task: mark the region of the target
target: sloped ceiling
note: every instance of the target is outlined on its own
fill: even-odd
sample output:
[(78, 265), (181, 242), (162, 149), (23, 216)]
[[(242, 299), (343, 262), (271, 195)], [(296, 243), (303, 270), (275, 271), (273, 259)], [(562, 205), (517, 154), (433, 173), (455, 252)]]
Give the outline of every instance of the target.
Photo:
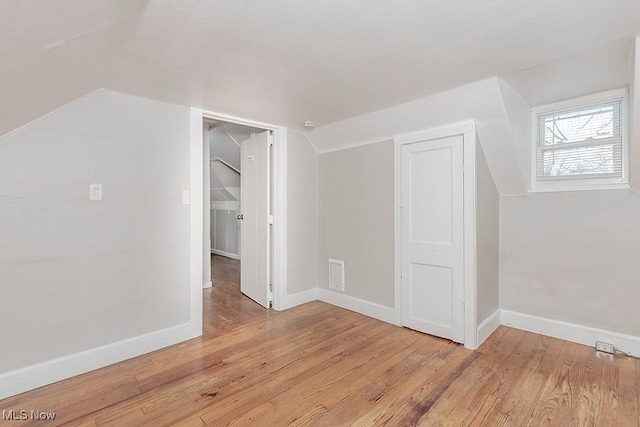
[(626, 38), (557, 60), (514, 72), (504, 76), (504, 80), (522, 95), (531, 106), (538, 106), (584, 95), (628, 86), (633, 80), (633, 58), (634, 42), (633, 38)]
[(0, 0), (0, 135), (12, 130), (53, 110), (91, 91), (105, 86), (107, 79), (107, 71), (112, 65), (114, 57), (121, 52), (122, 44), (132, 28), (136, 26), (147, 2), (140, 0), (66, 0), (62, 1)]
[(326, 0), (304, 1), (282, 0), (0, 0), (0, 135), (96, 88), (103, 87), (297, 128), (302, 120), (314, 120), (318, 126), (417, 99), (463, 84), (537, 65), (640, 33), (640, 2), (633, 0), (461, 0), (454, 1), (380, 0), (373, 5), (367, 0)]
[(431, 128), (436, 128), (473, 119), (489, 166), (498, 191), (503, 195), (526, 195), (526, 183), (519, 165), (515, 142), (516, 136), (510, 126), (500, 86), (505, 84), (500, 79), (492, 78), (472, 83), (426, 97), (418, 100), (333, 123), (313, 131), (311, 137), (318, 152), (323, 153), (391, 139), (399, 135), (413, 133)]

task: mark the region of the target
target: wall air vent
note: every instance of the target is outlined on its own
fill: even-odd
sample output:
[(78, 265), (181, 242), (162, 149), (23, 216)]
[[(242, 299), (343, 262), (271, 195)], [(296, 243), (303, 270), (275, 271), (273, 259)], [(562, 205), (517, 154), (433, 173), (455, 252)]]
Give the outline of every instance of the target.
[(338, 291), (343, 292), (345, 291), (345, 276), (344, 261), (342, 260), (329, 259), (329, 289)]

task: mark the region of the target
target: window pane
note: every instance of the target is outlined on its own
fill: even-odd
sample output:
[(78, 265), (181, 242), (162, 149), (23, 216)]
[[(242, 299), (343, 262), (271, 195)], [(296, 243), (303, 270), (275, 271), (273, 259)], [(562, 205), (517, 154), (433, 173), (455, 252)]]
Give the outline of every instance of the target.
[(612, 174), (617, 172), (621, 163), (621, 158), (620, 153), (616, 154), (616, 148), (614, 144), (601, 145), (575, 148), (553, 149), (546, 149), (541, 151), (540, 156), (541, 176), (561, 176), (587, 174)]
[(580, 110), (553, 114), (543, 118), (544, 122), (544, 136), (543, 145), (545, 146), (556, 145), (595, 140), (614, 137), (620, 131), (614, 126), (615, 114), (613, 105), (602, 105), (595, 108), (587, 108)]

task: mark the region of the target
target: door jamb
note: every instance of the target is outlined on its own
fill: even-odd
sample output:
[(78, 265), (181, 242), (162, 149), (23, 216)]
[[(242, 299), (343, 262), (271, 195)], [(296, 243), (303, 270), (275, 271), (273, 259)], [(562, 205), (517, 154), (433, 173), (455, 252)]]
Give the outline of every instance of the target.
[(475, 172), (475, 161), (476, 139), (475, 122), (470, 121), (405, 135), (394, 138), (394, 298), (395, 324), (402, 327), (402, 288), (401, 283), (402, 261), (401, 184), (402, 180), (401, 159), (401, 145), (459, 135), (463, 135), (464, 180), (463, 212), (464, 220), (463, 230), (464, 238), (464, 273), (464, 346), (469, 349), (477, 349), (477, 317), (476, 247), (475, 197), (476, 193)]
[(274, 258), (273, 309), (281, 310), (287, 288), (287, 135), (285, 127), (254, 121), (196, 108), (190, 108), (190, 178), (189, 182), (190, 194), (190, 255), (191, 287), (191, 322), (202, 326), (202, 302), (203, 222), (203, 200), (204, 196), (203, 173), (203, 142), (202, 121), (206, 118), (272, 131), (273, 135), (275, 160), (273, 213), (274, 217)]

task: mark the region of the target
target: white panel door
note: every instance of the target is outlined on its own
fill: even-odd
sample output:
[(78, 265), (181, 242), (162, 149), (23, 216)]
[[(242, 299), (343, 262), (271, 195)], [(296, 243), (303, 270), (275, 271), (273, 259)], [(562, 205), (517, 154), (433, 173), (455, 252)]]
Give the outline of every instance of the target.
[(457, 136), (402, 145), (401, 151), (402, 193), (402, 322), (406, 327), (462, 343), (464, 339), (463, 203), (463, 136)]
[(241, 258), (241, 292), (263, 306), (269, 308), (269, 232), (268, 213), (269, 191), (270, 187), (269, 178), (269, 132), (265, 132), (241, 142), (241, 193), (240, 216), (242, 222), (241, 227), (241, 242), (240, 246)]

